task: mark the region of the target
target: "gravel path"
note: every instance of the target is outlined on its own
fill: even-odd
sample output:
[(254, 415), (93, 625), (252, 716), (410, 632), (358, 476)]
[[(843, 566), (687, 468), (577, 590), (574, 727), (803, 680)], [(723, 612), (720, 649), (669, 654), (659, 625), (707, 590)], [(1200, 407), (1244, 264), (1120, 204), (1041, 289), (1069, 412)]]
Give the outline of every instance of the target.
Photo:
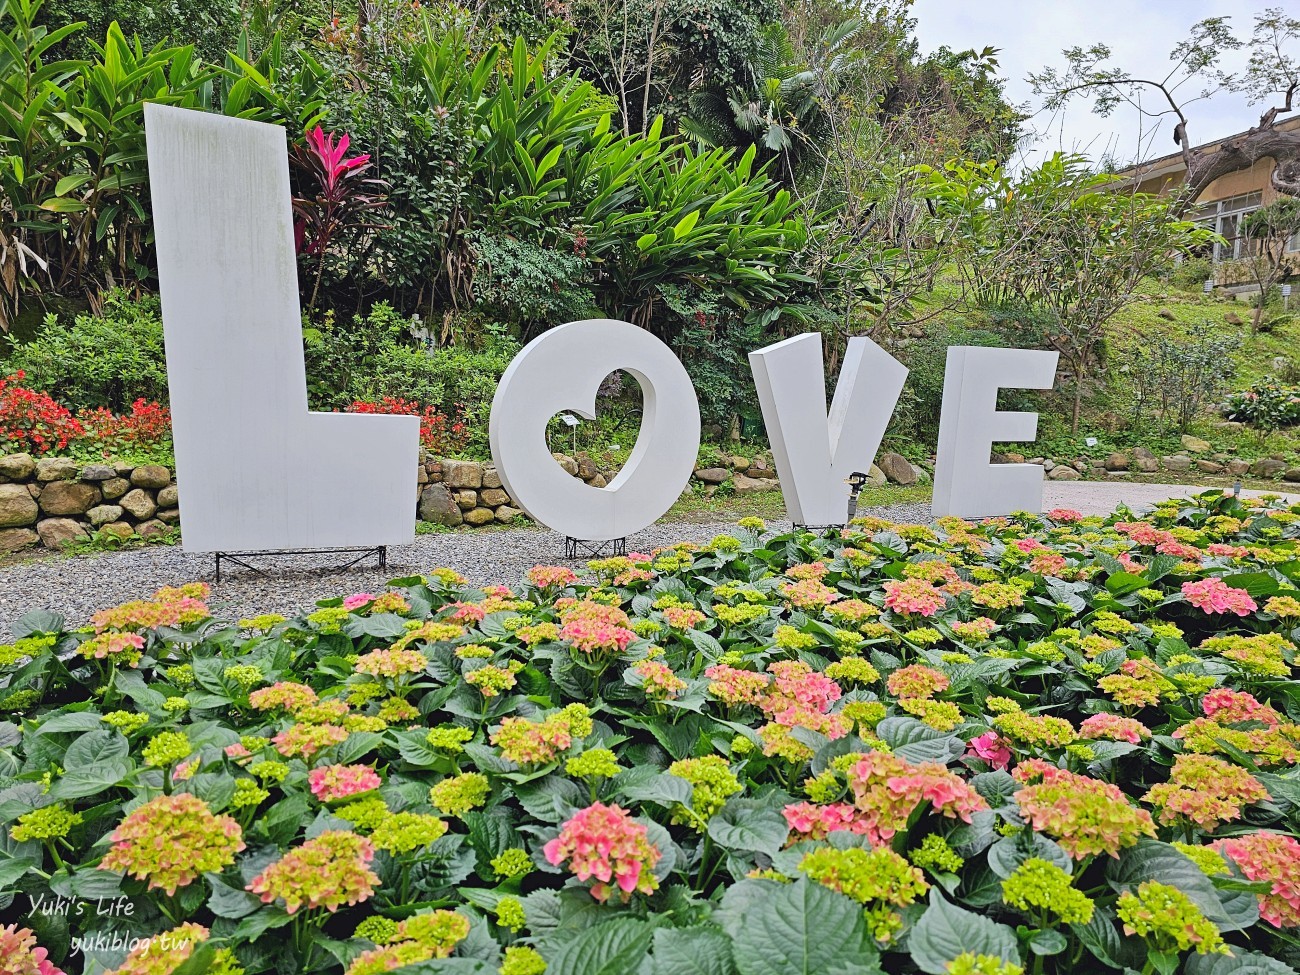
[[(563, 538), (553, 532), (533, 528), (482, 532), (466, 531), (418, 536), (414, 545), (389, 548), (387, 570), (379, 571), (373, 558), (350, 570), (333, 571), (329, 556), (302, 557), (294, 556), (263, 560), (265, 574), (223, 565), (223, 582), (215, 584), (213, 556), (182, 553), (179, 547), (160, 547), (66, 558), (50, 558), (0, 567), (0, 643), (6, 636), (9, 624), (31, 609), (47, 609), (63, 614), (72, 625), (83, 623), (94, 611), (131, 599), (146, 597), (160, 587), (199, 579), (213, 585), (213, 595), (209, 602), (215, 614), (232, 620), (269, 611), (292, 615), (312, 609), (316, 600), (363, 591), (380, 591), (388, 580), (446, 565), (462, 573), (472, 582), (516, 584), (533, 564), (563, 562)], [(705, 541), (734, 527), (734, 521), (705, 523), (660, 523), (628, 539), (631, 550), (646, 550), (680, 541)], [(929, 504), (925, 503), (861, 510), (897, 521), (929, 521)]]
[[(41, 608), (61, 613), (74, 625), (84, 622), (95, 610), (148, 595), (160, 587), (199, 579), (213, 584), (212, 608), (217, 615), (235, 619), (263, 612), (294, 614), (310, 610), (316, 600), (362, 591), (380, 591), (388, 579), (424, 572), (438, 566), (451, 566), (475, 583), (516, 583), (533, 564), (562, 562), (563, 538), (551, 531), (531, 528), (484, 532), (465, 531), (418, 536), (414, 545), (390, 548), (388, 570), (380, 571), (373, 561), (344, 571), (331, 570), (329, 556), (279, 558), (262, 561), (267, 570), (262, 574), (231, 566), (220, 584), (215, 584), (213, 556), (187, 554), (174, 546), (64, 558), (50, 558), (0, 567), (0, 640), (11, 622), (30, 610)], [(1187, 495), (1202, 489), (1191, 486), (1117, 482), (1046, 482), (1043, 507), (1071, 507), (1089, 514), (1106, 514), (1122, 501), (1139, 509), (1164, 498)], [(705, 541), (734, 527), (734, 522), (658, 523), (628, 541), (633, 549), (646, 550), (680, 541)], [(929, 522), (929, 502), (863, 509), (859, 512), (907, 522)]]

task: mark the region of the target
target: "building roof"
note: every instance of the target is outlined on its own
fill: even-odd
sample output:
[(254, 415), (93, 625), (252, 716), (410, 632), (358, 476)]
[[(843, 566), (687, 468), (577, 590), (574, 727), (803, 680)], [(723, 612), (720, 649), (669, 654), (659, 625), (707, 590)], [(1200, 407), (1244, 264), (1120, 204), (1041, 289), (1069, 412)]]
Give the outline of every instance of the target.
[[(1141, 162), (1116, 172), (1115, 176), (1121, 181), (1139, 183), (1162, 176), (1171, 176), (1184, 172), (1186, 167), (1181, 150)], [(1192, 152), (1215, 151), (1225, 142), (1246, 135), (1252, 130), (1248, 129), (1192, 147)], [(1281, 119), (1275, 123), (1274, 128), (1284, 131), (1300, 128), (1300, 114)]]

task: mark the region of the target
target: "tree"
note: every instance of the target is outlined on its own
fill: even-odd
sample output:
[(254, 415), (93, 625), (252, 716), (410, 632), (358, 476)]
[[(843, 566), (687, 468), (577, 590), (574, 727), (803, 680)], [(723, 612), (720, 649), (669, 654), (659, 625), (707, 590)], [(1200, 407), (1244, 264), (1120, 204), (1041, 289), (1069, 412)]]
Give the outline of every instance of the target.
[[(1106, 117), (1122, 104), (1134, 107), (1144, 118), (1159, 119), (1170, 115), (1177, 119), (1173, 135), (1186, 167), (1185, 190), (1179, 202), (1179, 213), (1188, 208), (1211, 182), (1223, 175), (1247, 168), (1267, 156), (1277, 161), (1270, 180), (1276, 192), (1300, 196), (1300, 131), (1280, 131), (1276, 121), (1300, 106), (1295, 98), (1300, 88), (1300, 19), (1286, 16), (1283, 8), (1273, 7), (1256, 15), (1250, 38), (1244, 41), (1233, 32), (1227, 17), (1211, 17), (1198, 22), (1170, 53), (1171, 69), (1162, 76), (1144, 77), (1108, 64), (1112, 51), (1104, 44), (1065, 49), (1066, 68), (1047, 67), (1030, 77), (1035, 93), (1045, 97), (1045, 108), (1058, 109), (1077, 96), (1091, 97), (1096, 113)], [(1191, 137), (1190, 106), (1220, 90), (1246, 94), (1252, 104), (1267, 104), (1258, 124), (1245, 132), (1220, 141), (1212, 149), (1196, 148)], [(1220, 66), (1224, 53), (1244, 49), (1250, 54), (1246, 69), (1230, 73)], [(1143, 100), (1143, 93), (1156, 95), (1156, 105)]]
[(1288, 197), (1279, 199), (1248, 215), (1242, 223), (1243, 232), (1249, 240), (1248, 252), (1238, 263), (1247, 269), (1259, 290), (1259, 298), (1253, 314), (1252, 331), (1258, 332), (1269, 290), (1284, 279), (1292, 269), (1286, 258), (1288, 242), (1300, 232), (1300, 200)]
[(1114, 192), (1113, 177), (1092, 172), (1083, 157), (1058, 153), (1015, 180), (998, 164), (950, 163), (942, 169), (925, 168), (926, 179), (921, 188), (942, 219), (943, 235), (938, 243), (949, 252), (974, 303), (984, 307), (1018, 305), (1047, 315), (1043, 343), (1059, 352), (1073, 383), (1072, 431), (1077, 433), (1083, 397), (1097, 363), (1106, 324), (1132, 295), (1141, 279), (1168, 266), (1178, 253), (1186, 253), (1212, 236), (1212, 232), (1173, 217), (1174, 202), (1147, 194)]

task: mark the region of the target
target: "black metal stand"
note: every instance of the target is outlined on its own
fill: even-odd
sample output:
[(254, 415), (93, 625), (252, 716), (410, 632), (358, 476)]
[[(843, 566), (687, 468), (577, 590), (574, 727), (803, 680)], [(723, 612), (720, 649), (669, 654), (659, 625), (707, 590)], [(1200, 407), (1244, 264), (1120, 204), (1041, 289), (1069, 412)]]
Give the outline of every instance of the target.
[(216, 583), (222, 580), (222, 564), (223, 560), (247, 569), (257, 574), (264, 574), (262, 569), (249, 563), (246, 559), (278, 557), (302, 555), (329, 555), (356, 556), (342, 564), (325, 568), (321, 571), (342, 571), (352, 567), (372, 555), (377, 556), (378, 568), (382, 570), (387, 568), (387, 545), (369, 547), (250, 551), (228, 552), (216, 552)]
[(608, 556), (623, 556), (627, 554), (626, 537), (600, 542), (579, 539), (566, 535), (564, 559), (575, 560), (582, 558), (596, 558)]
[(841, 524), (817, 525), (810, 525), (795, 523), (791, 525), (795, 531), (805, 531), (817, 534), (823, 534), (832, 530), (839, 532), (843, 531), (846, 526)]

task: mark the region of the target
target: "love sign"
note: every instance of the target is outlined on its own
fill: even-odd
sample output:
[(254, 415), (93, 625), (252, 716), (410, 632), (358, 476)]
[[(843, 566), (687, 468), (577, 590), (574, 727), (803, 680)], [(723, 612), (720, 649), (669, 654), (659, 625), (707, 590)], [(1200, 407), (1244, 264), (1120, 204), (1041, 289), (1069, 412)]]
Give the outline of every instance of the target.
[[(401, 544), (413, 542), (419, 429), (416, 417), (313, 413), (308, 410), (285, 136), (281, 127), (149, 103), (144, 109), (178, 479), (184, 486), (184, 548), (199, 552)], [(535, 520), (570, 537), (595, 541), (624, 537), (646, 528), (666, 512), (690, 480), (701, 436), (698, 402), (686, 370), (667, 346), (643, 329), (616, 320), (590, 320), (559, 325), (529, 343), (506, 369), (494, 397), (489, 432), (493, 458), (506, 491)], [(828, 410), (820, 335), (807, 333), (752, 352), (751, 366), (788, 512), (795, 522), (812, 525), (843, 524), (847, 510), (849, 475), (872, 464), (908, 371), (869, 338), (852, 339)], [(989, 465), (992, 442), (1035, 438), (1037, 414), (996, 411), (999, 388), (1051, 388), (1057, 362), (1055, 352), (953, 347), (948, 352), (934, 489), (933, 513), (974, 517), (1041, 508), (1043, 470), (1035, 465)], [(631, 455), (611, 484), (597, 489), (567, 475), (552, 458), (545, 434), (548, 420), (566, 409), (592, 418), (597, 390), (607, 374), (620, 369), (634, 376), (643, 392), (643, 423)]]

